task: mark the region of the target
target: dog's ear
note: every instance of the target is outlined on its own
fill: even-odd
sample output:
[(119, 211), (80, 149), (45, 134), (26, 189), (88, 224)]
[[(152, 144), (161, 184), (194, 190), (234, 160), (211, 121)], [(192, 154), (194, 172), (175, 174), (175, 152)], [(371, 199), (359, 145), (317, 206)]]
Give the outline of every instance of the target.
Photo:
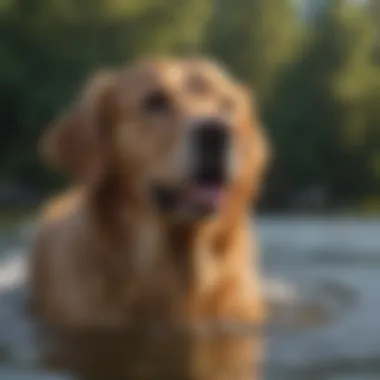
[(259, 198), (266, 173), (272, 158), (272, 148), (261, 120), (255, 96), (247, 87), (243, 86), (242, 89), (244, 109), (242, 112), (242, 117), (241, 121), (244, 127), (245, 141), (242, 141), (245, 145), (247, 157), (246, 162), (246, 177), (249, 184), (247, 187), (250, 196), (254, 201)]
[(108, 130), (114, 122), (116, 110), (115, 103), (115, 90), (117, 74), (113, 72), (104, 72), (96, 75), (89, 81), (89, 85), (85, 88), (78, 100), (70, 109), (54, 122), (50, 126), (40, 142), (40, 147), (42, 155), (51, 165), (64, 171), (75, 180), (83, 182), (96, 180), (104, 170), (106, 163), (106, 149), (105, 142)]

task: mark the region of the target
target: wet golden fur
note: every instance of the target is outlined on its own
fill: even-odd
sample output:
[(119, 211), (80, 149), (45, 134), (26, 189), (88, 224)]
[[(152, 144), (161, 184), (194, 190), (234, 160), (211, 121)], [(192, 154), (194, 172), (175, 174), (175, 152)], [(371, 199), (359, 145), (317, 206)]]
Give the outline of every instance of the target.
[[(34, 306), (38, 316), (49, 323), (74, 327), (124, 327), (141, 323), (172, 322), (226, 321), (260, 323), (266, 310), (260, 295), (260, 278), (256, 240), (252, 233), (248, 214), (251, 199), (258, 196), (268, 155), (265, 137), (247, 91), (215, 64), (201, 60), (167, 60), (139, 62), (130, 68), (99, 74), (92, 78), (77, 102), (69, 111), (49, 127), (42, 146), (49, 161), (70, 174), (79, 186), (53, 200), (43, 209), (40, 230), (33, 248), (31, 266), (32, 292)], [(234, 106), (231, 117), (239, 150), (239, 165), (236, 181), (230, 186), (224, 207), (218, 216), (195, 223), (185, 223), (163, 218), (152, 207), (142, 186), (145, 176), (171, 180), (181, 175), (181, 168), (176, 167), (175, 153), (179, 143), (179, 128), (189, 116), (204, 113), (218, 114), (225, 111), (221, 107), (228, 100)], [(177, 107), (175, 115), (153, 121), (138, 113), (138, 100), (159, 82), (170, 93)], [(199, 72), (204, 81), (202, 101), (186, 93), (180, 83), (189, 72)], [(189, 86), (198, 91), (196, 81)]]

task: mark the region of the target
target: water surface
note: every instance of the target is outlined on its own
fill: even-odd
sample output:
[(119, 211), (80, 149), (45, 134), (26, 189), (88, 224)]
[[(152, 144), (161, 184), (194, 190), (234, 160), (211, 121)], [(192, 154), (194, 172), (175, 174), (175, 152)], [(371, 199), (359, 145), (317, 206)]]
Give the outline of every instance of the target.
[[(264, 332), (265, 350), (265, 369), (262, 380), (370, 380), (380, 378), (380, 219), (365, 219), (341, 217), (318, 218), (314, 217), (266, 217), (259, 220), (259, 235), (263, 250), (263, 266), (266, 278), (264, 290), (272, 302), (274, 316), (271, 326)], [(39, 347), (34, 335), (33, 324), (20, 312), (25, 295), (24, 280), (24, 247), (28, 239), (29, 225), (18, 221), (4, 222), (0, 223), (0, 378), (6, 380), (59, 379), (59, 373), (45, 373), (38, 361)], [(210, 364), (217, 362), (210, 355), (209, 342), (204, 349), (204, 342), (192, 342), (172, 351), (182, 352), (184, 347), (199, 347), (196, 352), (204, 352), (198, 360), (211, 371), (217, 371)], [(240, 361), (249, 350), (244, 345), (248, 342), (244, 339), (235, 348), (228, 356), (243, 369), (243, 365)], [(181, 360), (172, 358), (158, 361), (178, 364)], [(226, 357), (218, 358), (221, 367), (229, 361)], [(140, 349), (141, 353), (147, 362), (147, 350)], [(179, 367), (185, 373), (188, 367)], [(245, 347), (240, 352), (238, 347)]]

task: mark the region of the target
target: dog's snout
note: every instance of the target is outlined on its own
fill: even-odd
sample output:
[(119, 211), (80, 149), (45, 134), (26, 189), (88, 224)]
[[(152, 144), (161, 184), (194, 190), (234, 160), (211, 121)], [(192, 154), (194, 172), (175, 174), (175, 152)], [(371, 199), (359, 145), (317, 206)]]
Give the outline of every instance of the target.
[(194, 132), (195, 136), (196, 144), (203, 150), (211, 152), (218, 153), (226, 148), (228, 141), (228, 130), (227, 126), (224, 122), (217, 120), (211, 119), (200, 122)]
[(194, 179), (199, 183), (206, 185), (221, 185), (226, 181), (227, 175), (227, 169), (228, 165), (227, 161), (230, 136), (228, 125), (222, 121), (211, 119), (200, 121), (194, 131), (195, 165)]

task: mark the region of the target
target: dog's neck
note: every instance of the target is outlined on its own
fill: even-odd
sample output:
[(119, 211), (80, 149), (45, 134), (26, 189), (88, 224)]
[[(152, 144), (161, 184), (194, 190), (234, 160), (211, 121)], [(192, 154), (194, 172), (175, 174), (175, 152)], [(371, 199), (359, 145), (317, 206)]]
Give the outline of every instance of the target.
[[(169, 222), (143, 204), (137, 203), (133, 197), (127, 197), (125, 192), (121, 193), (116, 191), (115, 187), (105, 187), (102, 192), (93, 195), (91, 208), (95, 213), (95, 219), (98, 226), (97, 231), (103, 235), (106, 242), (107, 262), (113, 262), (109, 274), (110, 284), (137, 276), (144, 285), (147, 278), (149, 283), (162, 264), (165, 270), (169, 270), (169, 277), (173, 276), (177, 279), (173, 291), (181, 293), (183, 302), (179, 310), (185, 310), (185, 315), (191, 315), (196, 316), (199, 311), (200, 300), (210, 295), (226, 269), (233, 271), (236, 262), (239, 255), (244, 255), (251, 251), (249, 247), (245, 247), (242, 242), (245, 219), (242, 215), (225, 215), (209, 220), (203, 220), (196, 223), (177, 223)], [(111, 261), (109, 255), (110, 251), (116, 253)]]

